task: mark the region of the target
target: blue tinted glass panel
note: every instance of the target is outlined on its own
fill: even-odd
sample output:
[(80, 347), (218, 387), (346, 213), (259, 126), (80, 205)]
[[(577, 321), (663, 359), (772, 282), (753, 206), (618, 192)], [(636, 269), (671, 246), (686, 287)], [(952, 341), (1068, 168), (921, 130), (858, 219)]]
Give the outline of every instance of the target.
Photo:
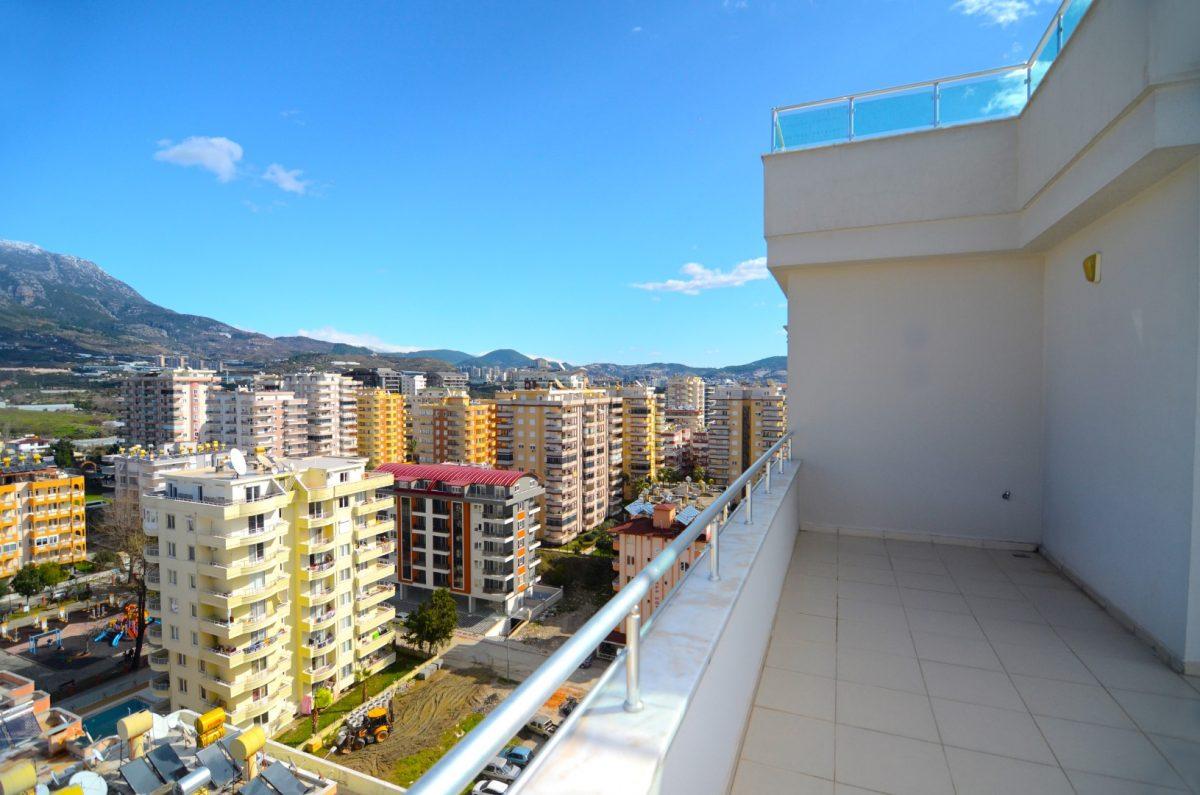
[(786, 111), (780, 111), (776, 124), (775, 136), (777, 149), (789, 149), (848, 140), (849, 136), (849, 105), (846, 100), (832, 103)]
[(1093, 0), (1072, 0), (1064, 11), (1062, 21), (1062, 41), (1065, 43), (1073, 33), (1079, 22), (1090, 6)]
[(940, 125), (950, 125), (1012, 116), (1021, 112), (1027, 101), (1026, 69), (1020, 68), (957, 81), (947, 81), (940, 85)]
[(893, 94), (886, 94), (855, 100), (853, 137), (863, 137), (932, 127), (934, 123), (934, 95), (932, 85)]
[(1058, 55), (1059, 49), (1058, 35), (1056, 31), (1052, 31), (1048, 37), (1042, 49), (1037, 55), (1030, 67), (1030, 88), (1031, 92), (1036, 90), (1042, 79)]

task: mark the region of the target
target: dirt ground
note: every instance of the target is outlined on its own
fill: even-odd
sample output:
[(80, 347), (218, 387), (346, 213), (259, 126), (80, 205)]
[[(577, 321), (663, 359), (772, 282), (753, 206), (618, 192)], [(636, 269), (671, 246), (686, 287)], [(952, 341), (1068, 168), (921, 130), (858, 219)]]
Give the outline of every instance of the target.
[(577, 631), (598, 609), (596, 605), (588, 600), (575, 603), (573, 610), (565, 601), (557, 606), (557, 610), (553, 616), (544, 616), (541, 620), (524, 625), (512, 638), (522, 643), (548, 652), (555, 650)]
[(503, 683), (488, 669), (476, 668), (456, 671), (441, 670), (424, 682), (415, 682), (408, 691), (395, 697), (392, 704), (394, 716), (393, 731), (385, 742), (336, 758), (341, 765), (388, 780), (397, 761), (435, 744), (443, 733), (474, 712), (488, 713), (514, 689), (514, 685)]

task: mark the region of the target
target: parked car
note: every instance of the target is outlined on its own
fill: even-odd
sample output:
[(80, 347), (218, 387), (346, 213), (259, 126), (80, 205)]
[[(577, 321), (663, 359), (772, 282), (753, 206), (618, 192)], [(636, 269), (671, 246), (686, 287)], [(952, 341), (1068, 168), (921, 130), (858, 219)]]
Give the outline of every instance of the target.
[(564, 718), (570, 715), (573, 710), (578, 706), (579, 700), (574, 697), (567, 697), (559, 707), (559, 712)]
[(593, 652), (586, 657), (581, 663), (579, 667), (582, 669), (589, 669), (595, 661), (597, 653)]
[(533, 749), (525, 746), (509, 746), (502, 751), (501, 756), (508, 761), (521, 768), (525, 768), (533, 756)]
[(475, 795), (502, 795), (507, 792), (509, 785), (501, 781), (484, 779), (477, 782), (471, 791)]
[(552, 719), (543, 715), (536, 715), (525, 724), (527, 729), (537, 735), (548, 738), (557, 730), (558, 726)]
[(511, 763), (503, 757), (496, 757), (486, 764), (480, 774), (503, 782), (511, 782), (520, 774), (521, 770), (517, 765)]

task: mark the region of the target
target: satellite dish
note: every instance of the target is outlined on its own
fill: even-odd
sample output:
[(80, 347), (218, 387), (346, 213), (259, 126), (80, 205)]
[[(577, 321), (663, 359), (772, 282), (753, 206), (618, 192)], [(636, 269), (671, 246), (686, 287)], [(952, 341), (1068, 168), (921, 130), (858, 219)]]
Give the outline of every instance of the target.
[(244, 455), (238, 448), (232, 448), (229, 452), (229, 462), (231, 467), (239, 477), (245, 475), (247, 471), (247, 463)]

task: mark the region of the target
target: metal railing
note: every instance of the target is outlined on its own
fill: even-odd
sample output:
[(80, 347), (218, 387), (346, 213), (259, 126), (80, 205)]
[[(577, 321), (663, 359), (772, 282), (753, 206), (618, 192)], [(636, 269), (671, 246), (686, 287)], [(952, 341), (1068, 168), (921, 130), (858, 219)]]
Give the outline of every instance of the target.
[(1012, 117), (1020, 114), (1094, 0), (1063, 0), (1030, 59), (1024, 63), (912, 84), (777, 108), (772, 111), (772, 153)]
[[(770, 493), (772, 466), (781, 471), (785, 461), (790, 461), (792, 432), (788, 431), (707, 507), (676, 538), (539, 667), (495, 709), (407, 790), (412, 795), (455, 795), (469, 785), (483, 767), (512, 739), (581, 663), (599, 647), (616, 625), (625, 624), (626, 646), (623, 656), (626, 678), (625, 710), (637, 713), (642, 707), (640, 688), (640, 641), (645, 628), (641, 621), (640, 604), (656, 583), (669, 572), (694, 542), (706, 533), (708, 540), (703, 556), (707, 556), (709, 579), (720, 579), (720, 531), (730, 520), (730, 504), (741, 497), (741, 521), (752, 523), (754, 486), (761, 478), (766, 492)], [(696, 564), (680, 578), (680, 583), (701, 567)]]

